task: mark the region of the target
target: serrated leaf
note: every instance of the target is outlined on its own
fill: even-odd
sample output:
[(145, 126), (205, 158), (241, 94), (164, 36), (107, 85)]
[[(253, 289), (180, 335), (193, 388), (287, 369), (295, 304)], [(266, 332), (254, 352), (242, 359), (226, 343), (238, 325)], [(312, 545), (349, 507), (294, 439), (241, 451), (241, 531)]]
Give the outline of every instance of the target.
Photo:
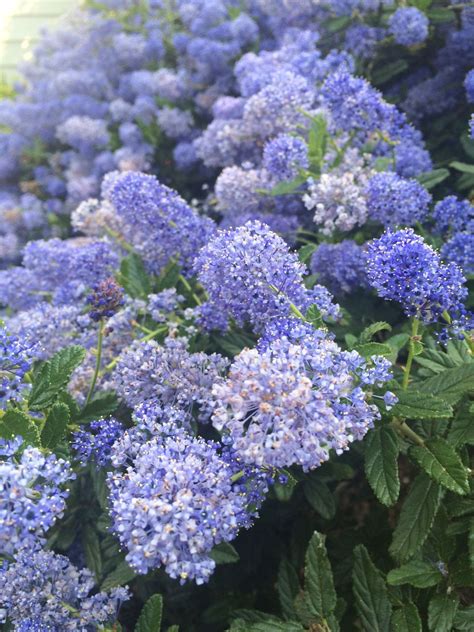
[(449, 404), (457, 404), (464, 394), (474, 392), (474, 363), (459, 366), (445, 371), (425, 381), (419, 385), (419, 390), (423, 393), (428, 393), (440, 397)]
[(422, 632), (422, 624), (417, 607), (411, 602), (403, 605), (403, 607), (395, 610), (392, 616), (391, 625), (392, 632)]
[(403, 333), (392, 336), (385, 341), (385, 344), (389, 345), (392, 351), (391, 355), (389, 357), (390, 360), (394, 365), (402, 348), (407, 344), (410, 339), (410, 335)]
[(411, 390), (404, 391), (396, 389), (395, 393), (399, 400), (392, 409), (393, 416), (400, 417), (407, 419), (425, 419), (448, 418), (453, 415), (453, 407), (440, 397), (427, 393)]
[(134, 579), (136, 575), (135, 571), (131, 569), (127, 562), (124, 560), (110, 573), (107, 576), (102, 583), (101, 590), (106, 591), (114, 587), (118, 586), (122, 586), (126, 584)]
[(77, 344), (60, 350), (49, 361), (45, 362), (35, 379), (32, 388), (29, 399), (29, 407), (33, 410), (41, 410), (50, 406), (62, 390), (66, 387), (74, 370), (81, 364), (85, 356), (85, 349)]
[(82, 543), (86, 558), (86, 565), (94, 574), (97, 580), (99, 580), (102, 574), (102, 559), (99, 539), (95, 530), (90, 526), (86, 526), (82, 533)]
[(135, 627), (134, 632), (160, 632), (161, 628), (163, 601), (163, 597), (159, 594), (155, 594), (148, 599), (141, 612)]
[(429, 601), (428, 612), (428, 626), (430, 631), (435, 632), (451, 632), (454, 619), (459, 603), (458, 599), (449, 595), (436, 595)]
[(371, 324), (362, 331), (359, 337), (359, 342), (362, 344), (370, 342), (373, 338), (375, 334), (381, 331), (391, 331), (392, 327), (388, 323), (383, 321), (379, 321)]
[(392, 353), (392, 348), (387, 344), (378, 343), (374, 342), (368, 342), (368, 343), (356, 345), (355, 348), (356, 351), (365, 358), (369, 358), (373, 356), (390, 356)]
[(420, 474), (415, 479), (403, 504), (398, 523), (394, 531), (392, 543), (389, 550), (393, 557), (402, 562), (413, 556), (425, 542), (436, 515), (441, 499), (441, 490), (438, 484), (431, 479), (425, 474)]
[(69, 407), (63, 403), (55, 403), (50, 409), (41, 433), (41, 442), (43, 447), (53, 449), (64, 437), (66, 433), (68, 424), (70, 420), (70, 414)]
[(400, 483), (398, 473), (398, 464), (399, 442), (398, 437), (394, 429), (389, 426), (382, 426), (369, 432), (365, 441), (365, 470), (368, 482), (380, 502), (387, 506), (391, 506), (397, 501), (400, 489)]
[(23, 412), (15, 410), (8, 410), (0, 420), (0, 437), (6, 439), (11, 439), (17, 436), (21, 436), (27, 445), (40, 445), (40, 437), (38, 428), (33, 419)]
[(387, 580), (390, 585), (398, 585), (409, 584), (418, 588), (425, 588), (436, 585), (444, 578), (439, 570), (431, 564), (418, 560), (414, 560), (404, 565), (399, 568), (391, 570), (387, 576)]
[(422, 173), (416, 178), (420, 184), (422, 184), (425, 188), (429, 190), (433, 188), (438, 184), (444, 181), (450, 175), (448, 169), (441, 168), (428, 172)]
[(303, 487), (306, 498), (311, 506), (325, 519), (329, 520), (333, 518), (335, 514), (336, 508), (335, 500), (333, 495), (326, 484), (313, 476), (309, 476), (305, 481)]
[(280, 563), (278, 572), (277, 589), (282, 612), (287, 619), (296, 619), (297, 617), (294, 605), (294, 600), (300, 589), (300, 586), (297, 573), (291, 563), (285, 558), (283, 558)]
[(231, 544), (227, 542), (222, 542), (214, 547), (210, 553), (210, 557), (214, 560), (216, 564), (224, 564), (235, 563), (239, 561), (239, 554)]
[(459, 447), (465, 445), (474, 445), (474, 418), (472, 409), (470, 409), (469, 403), (467, 403), (460, 407), (452, 421), (450, 429), (447, 438), (448, 442), (455, 447)]
[(377, 568), (374, 565), (366, 549), (363, 545), (357, 545), (354, 550), (353, 585), (353, 589), (355, 600), (357, 610), (359, 614), (363, 630), (367, 632), (388, 632), (390, 629), (390, 622), (392, 611), (392, 607), (389, 600), (386, 584)]
[(455, 615), (453, 625), (456, 630), (468, 631), (472, 632), (474, 628), (474, 606), (470, 606), (462, 609), (458, 609)]
[(314, 532), (307, 549), (305, 560), (305, 599), (308, 606), (314, 615), (319, 617), (326, 618), (333, 612), (336, 606), (337, 596), (334, 587), (332, 571), (325, 547), (325, 537), (318, 532)]
[(110, 416), (118, 407), (118, 399), (116, 395), (113, 391), (103, 391), (96, 394), (86, 406), (80, 410), (74, 420), (75, 421), (81, 423), (86, 423)]
[(300, 623), (287, 621), (288, 622), (276, 622), (270, 618), (268, 622), (260, 622), (252, 624), (248, 627), (244, 628), (246, 632), (304, 632), (304, 628)]
[(146, 298), (151, 290), (150, 280), (146, 271), (142, 259), (135, 253), (131, 253), (122, 260), (120, 266), (120, 272), (118, 278), (119, 283), (122, 285), (128, 295), (134, 298)]
[(410, 449), (409, 454), (431, 478), (448, 489), (459, 494), (464, 494), (469, 492), (469, 487), (467, 471), (454, 449), (448, 442), (441, 438), (435, 438), (426, 441), (424, 446), (414, 446)]

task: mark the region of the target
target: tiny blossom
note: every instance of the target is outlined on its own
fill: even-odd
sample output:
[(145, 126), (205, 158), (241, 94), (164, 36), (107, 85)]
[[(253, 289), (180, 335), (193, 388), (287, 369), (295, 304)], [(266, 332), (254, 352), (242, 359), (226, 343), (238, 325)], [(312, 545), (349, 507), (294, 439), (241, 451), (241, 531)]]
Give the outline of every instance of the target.
[(112, 446), (124, 430), (122, 423), (112, 418), (108, 419), (93, 421), (87, 426), (87, 430), (79, 430), (74, 433), (71, 445), (79, 461), (84, 464), (90, 461), (94, 462), (100, 467), (106, 466), (110, 460), (111, 450)]
[(16, 625), (15, 632), (57, 632), (57, 628), (42, 624), (39, 619), (33, 619), (29, 618), (24, 620), (20, 622)]
[(371, 369), (358, 352), (343, 352), (335, 342), (321, 335), (309, 335), (293, 344), (286, 337), (272, 341), (264, 350), (245, 349), (234, 359), (226, 382), (214, 386), (213, 394), (217, 402), (213, 417), (213, 424), (224, 436), (228, 435), (234, 450), (244, 462), (264, 466), (287, 467), (297, 463), (306, 471), (316, 468), (328, 459), (331, 448), (339, 453), (347, 449), (352, 441), (362, 438), (378, 416), (377, 408), (368, 402), (361, 384), (380, 384), (388, 380), (390, 363), (386, 359), (374, 357), (375, 366)]
[(423, 12), (414, 7), (399, 7), (389, 19), (389, 31), (394, 37), (397, 43), (406, 46), (411, 46), (419, 44), (426, 40), (428, 36), (429, 20)]
[[(69, 463), (52, 455), (47, 457), (37, 448), (27, 447), (16, 458), (14, 453), (9, 454), (8, 445), (2, 450), (4, 456), (0, 461), (0, 555), (10, 555), (23, 546), (33, 546), (43, 541), (45, 533), (63, 513), (66, 505), (65, 500), (68, 494), (64, 486), (73, 476)], [(13, 448), (18, 449), (18, 443), (14, 443)]]
[(109, 318), (115, 314), (124, 303), (123, 288), (111, 277), (94, 285), (92, 293), (87, 297), (86, 301), (90, 308), (89, 315), (92, 320), (97, 321)]
[(115, 622), (120, 604), (129, 598), (128, 590), (124, 588), (115, 588), (108, 592), (100, 592), (89, 596), (94, 588), (93, 574), (87, 569), (78, 570), (70, 562), (68, 558), (49, 551), (34, 551), (24, 550), (18, 554), (14, 563), (0, 570), (0, 617), (3, 612), (16, 627), (27, 619), (32, 619), (35, 623), (46, 627), (42, 629), (66, 632), (94, 629), (101, 625)]
[(443, 264), (438, 253), (410, 228), (395, 232), (388, 231), (381, 237), (369, 243), (367, 255), (367, 271), (369, 282), (382, 298), (400, 303), (407, 315), (417, 317), (427, 324), (437, 322), (445, 311), (453, 318), (466, 313), (462, 302), (467, 295), (467, 289), (464, 284), (465, 279), (460, 268), (453, 263)]
[(295, 178), (300, 170), (309, 168), (308, 149), (304, 139), (286, 134), (281, 134), (265, 144), (263, 155), (263, 165), (267, 171), (279, 180), (289, 180)]
[(141, 574), (163, 565), (167, 574), (183, 583), (193, 579), (198, 585), (208, 581), (216, 565), (208, 554), (216, 544), (234, 539), (240, 528), (251, 525), (251, 518), (247, 509), (249, 500), (240, 485), (233, 485), (232, 478), (235, 470), (218, 452), (218, 445), (181, 433), (174, 436), (162, 437), (156, 436), (141, 445), (132, 462), (123, 473), (116, 471), (110, 473), (108, 480), (113, 528), (127, 552), (126, 561)]
[(19, 401), (28, 390), (29, 386), (23, 382), (24, 375), (32, 368), (33, 361), (39, 349), (37, 344), (32, 344), (29, 337), (24, 338), (14, 335), (9, 335), (3, 326), (0, 329), (0, 403), (1, 407), (5, 407), (9, 400), (14, 400)]
[(405, 179), (392, 172), (382, 172), (374, 175), (369, 181), (367, 188), (367, 204), (369, 217), (387, 227), (402, 225), (411, 226), (424, 221), (428, 212), (428, 207), (431, 201), (431, 196), (423, 186), (413, 179)]
[(455, 231), (464, 231), (474, 220), (474, 206), (467, 200), (459, 200), (455, 195), (450, 195), (441, 200), (435, 206), (432, 215), (435, 222), (435, 228), (439, 233), (444, 234), (450, 230)]
[(474, 70), (470, 70), (467, 74), (465, 78), (464, 84), (466, 91), (467, 100), (471, 103), (473, 103), (474, 101)]
[(155, 322), (165, 322), (167, 313), (172, 312), (178, 308), (185, 299), (182, 295), (178, 294), (176, 288), (170, 288), (162, 291), (157, 294), (148, 294), (148, 300), (147, 309)]
[(441, 255), (445, 261), (456, 263), (462, 269), (465, 274), (470, 275), (474, 274), (474, 222), (470, 224), (471, 230), (464, 232), (456, 232), (445, 242), (441, 248)]
[(310, 266), (312, 273), (316, 274), (319, 282), (326, 287), (336, 296), (340, 296), (351, 293), (360, 288), (364, 288), (368, 285), (366, 272), (365, 251), (352, 240), (344, 240), (337, 244), (321, 243), (312, 256)]

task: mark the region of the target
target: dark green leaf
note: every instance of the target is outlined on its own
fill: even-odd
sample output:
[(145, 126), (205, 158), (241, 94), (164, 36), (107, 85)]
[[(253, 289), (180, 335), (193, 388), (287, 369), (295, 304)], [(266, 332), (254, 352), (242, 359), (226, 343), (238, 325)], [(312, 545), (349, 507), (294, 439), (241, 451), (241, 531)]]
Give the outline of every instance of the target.
[(82, 362), (85, 356), (85, 349), (77, 345), (74, 345), (63, 349), (56, 353), (49, 361), (45, 362), (34, 381), (29, 400), (29, 405), (32, 410), (41, 410), (48, 407), (53, 403), (60, 392), (68, 383), (73, 372)]
[(394, 416), (410, 419), (425, 419), (448, 418), (453, 415), (453, 407), (440, 397), (427, 393), (410, 390), (405, 391), (397, 390), (395, 392), (399, 400), (392, 410)]
[(315, 531), (311, 539), (306, 552), (305, 565), (305, 587), (306, 603), (314, 615), (319, 617), (326, 618), (334, 611), (337, 601), (337, 597), (334, 586), (331, 566), (326, 552), (324, 536)]
[(99, 580), (102, 574), (102, 560), (99, 539), (95, 530), (90, 526), (86, 526), (82, 533), (82, 543), (86, 558), (87, 567), (93, 572), (97, 580)]
[(457, 448), (464, 445), (474, 445), (474, 426), (473, 411), (470, 407), (469, 402), (460, 407), (452, 422), (447, 438), (450, 444)]
[(156, 594), (148, 599), (141, 612), (138, 620), (134, 629), (135, 632), (160, 632), (161, 626), (163, 603), (163, 599), (160, 594)]
[(398, 523), (394, 531), (390, 552), (397, 560), (404, 561), (412, 557), (425, 541), (435, 518), (441, 498), (441, 488), (425, 474), (420, 474), (414, 481), (410, 490), (403, 504)]
[(106, 417), (115, 412), (118, 406), (118, 400), (116, 394), (112, 391), (101, 391), (94, 396), (91, 400), (78, 414), (74, 421), (81, 423), (86, 423)]
[(235, 563), (239, 561), (239, 556), (236, 550), (230, 543), (226, 542), (222, 542), (214, 547), (210, 553), (210, 557), (214, 560), (216, 564), (224, 564)]
[(417, 179), (425, 188), (429, 190), (433, 188), (438, 184), (442, 182), (449, 177), (449, 170), (442, 168), (441, 169), (437, 169), (430, 172), (426, 172), (419, 175)]
[(368, 342), (368, 343), (356, 345), (355, 348), (356, 351), (365, 358), (368, 358), (375, 355), (386, 356), (390, 356), (392, 353), (392, 348), (387, 344), (378, 343), (374, 342)]
[(274, 197), (275, 196), (286, 195), (294, 193), (306, 180), (307, 178), (299, 176), (293, 180), (287, 181), (283, 181), (279, 183), (274, 187), (270, 190), (259, 190), (260, 193)]
[(333, 495), (326, 484), (313, 476), (309, 476), (305, 481), (303, 487), (306, 498), (311, 506), (325, 519), (329, 520), (334, 517), (336, 509), (335, 500)]
[(427, 15), (431, 22), (435, 23), (442, 23), (454, 21), (456, 17), (454, 11), (448, 9), (440, 8), (435, 8), (437, 9), (432, 9), (427, 12)]
[(451, 632), (454, 619), (459, 603), (458, 599), (456, 597), (448, 595), (435, 595), (430, 601), (428, 608), (428, 626), (430, 631), (435, 632)]
[(425, 588), (436, 585), (443, 579), (443, 576), (436, 566), (419, 560), (413, 560), (399, 568), (391, 570), (388, 574), (387, 580), (390, 585), (398, 585), (409, 584), (418, 588)]
[(410, 602), (403, 605), (403, 607), (394, 611), (391, 622), (392, 628), (392, 632), (422, 632), (422, 624), (417, 607), (412, 603)]
[(431, 478), (448, 489), (459, 494), (464, 494), (469, 491), (468, 474), (466, 469), (454, 449), (448, 442), (441, 438), (435, 438), (426, 441), (424, 446), (415, 446), (411, 448), (409, 454)]
[(339, 16), (341, 17), (336, 17), (329, 20), (324, 24), (325, 29), (330, 33), (335, 33), (343, 29), (350, 24), (351, 18), (347, 16)]
[(420, 385), (419, 390), (424, 393), (429, 393), (440, 397), (448, 403), (453, 404), (457, 404), (464, 394), (474, 392), (474, 363), (459, 366), (445, 371), (425, 381)]
[(69, 407), (63, 403), (55, 403), (51, 408), (46, 419), (44, 426), (41, 433), (41, 442), (44, 448), (53, 449), (64, 437), (66, 433), (68, 424), (70, 420), (70, 414)]
[(455, 169), (464, 173), (474, 174), (474, 165), (457, 161), (450, 162), (450, 166)]
[(455, 615), (453, 624), (455, 629), (464, 631), (464, 630), (472, 632), (474, 629), (474, 606), (470, 606), (462, 609), (458, 609)]
[(283, 558), (280, 563), (278, 573), (277, 587), (281, 609), (284, 615), (288, 619), (296, 619), (297, 617), (294, 605), (294, 600), (300, 589), (300, 586), (297, 573), (291, 563), (285, 558)]
[(406, 70), (408, 67), (407, 61), (403, 60), (399, 60), (389, 63), (385, 63), (382, 67), (378, 68), (373, 74), (373, 82), (377, 85), (379, 85), (387, 82)]
[(114, 587), (118, 586), (122, 586), (128, 583), (134, 579), (136, 575), (135, 571), (131, 569), (126, 561), (123, 561), (106, 577), (101, 586), (101, 590), (106, 591)]
[(157, 282), (156, 292), (160, 292), (165, 289), (174, 288), (178, 282), (180, 274), (180, 269), (178, 264), (174, 261), (170, 261), (167, 265), (164, 270), (161, 274)]
[(150, 280), (147, 274), (142, 260), (137, 254), (131, 253), (122, 260), (120, 267), (119, 282), (123, 287), (128, 295), (134, 298), (146, 298), (151, 290)]
[(381, 331), (391, 331), (391, 326), (386, 322), (380, 321), (371, 324), (363, 330), (359, 337), (359, 342), (362, 344), (370, 342), (373, 338), (375, 334)]
[(398, 473), (398, 463), (399, 443), (397, 435), (394, 429), (389, 426), (382, 426), (369, 432), (365, 442), (365, 470), (368, 481), (379, 501), (385, 505), (390, 506), (397, 501), (400, 489), (400, 483)]
[(363, 545), (357, 545), (354, 550), (353, 585), (353, 589), (355, 600), (357, 610), (359, 614), (363, 630), (367, 632), (388, 632), (390, 629), (390, 621), (392, 612), (392, 608), (388, 597), (388, 593), (386, 585), (380, 573), (373, 563), (366, 549)]
[(11, 439), (17, 436), (22, 436), (25, 442), (30, 445), (40, 445), (40, 440), (39, 431), (33, 419), (23, 412), (15, 410), (8, 410), (0, 420), (0, 437), (6, 439)]
[(317, 172), (320, 170), (325, 156), (328, 136), (327, 125), (326, 119), (321, 115), (312, 116), (312, 125), (309, 132), (308, 139), (308, 155), (311, 169)]
[(472, 568), (474, 569), (474, 519), (473, 517), (470, 521), (468, 537), (469, 555), (470, 563)]
[(314, 244), (306, 244), (298, 250), (298, 256), (301, 262), (306, 263), (309, 261), (312, 255), (315, 251), (318, 245)]

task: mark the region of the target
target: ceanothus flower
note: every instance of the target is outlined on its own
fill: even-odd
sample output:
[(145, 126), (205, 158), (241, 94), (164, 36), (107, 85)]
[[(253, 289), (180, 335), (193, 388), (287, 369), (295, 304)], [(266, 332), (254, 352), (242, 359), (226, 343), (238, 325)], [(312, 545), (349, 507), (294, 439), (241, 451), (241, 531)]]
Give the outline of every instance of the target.
[(286, 134), (280, 134), (265, 144), (263, 155), (263, 166), (268, 172), (278, 180), (289, 180), (295, 178), (300, 170), (309, 168), (308, 148), (306, 143), (302, 138)]
[(474, 274), (474, 220), (470, 226), (470, 230), (463, 232), (456, 232), (445, 242), (441, 248), (441, 255), (445, 261), (456, 263), (462, 269), (465, 274), (470, 275)]
[(466, 91), (466, 95), (468, 102), (473, 103), (474, 101), (474, 69), (468, 72), (465, 78), (464, 84)]
[(79, 461), (83, 464), (92, 461), (99, 467), (104, 467), (110, 462), (112, 446), (115, 442), (124, 432), (124, 427), (121, 422), (113, 418), (93, 421), (87, 425), (87, 429), (76, 431), (73, 436), (71, 445)]
[(244, 487), (231, 481), (236, 470), (219, 453), (217, 444), (178, 431), (174, 436), (155, 436), (138, 447), (131, 461), (123, 472), (116, 470), (109, 473), (108, 480), (113, 529), (127, 552), (126, 561), (141, 574), (162, 566), (170, 577), (179, 579), (181, 583), (193, 579), (198, 585), (208, 581), (215, 568), (215, 562), (209, 555), (214, 545), (234, 539), (241, 528), (250, 526), (251, 517), (247, 507), (249, 503)]
[(389, 20), (389, 31), (394, 37), (396, 42), (405, 46), (414, 46), (423, 42), (427, 39), (429, 30), (429, 21), (426, 15), (421, 11), (415, 7), (399, 7), (392, 15)]
[(366, 384), (382, 384), (389, 379), (390, 362), (374, 355), (370, 366), (357, 352), (342, 351), (338, 345), (320, 332), (304, 336), (296, 343), (285, 337), (271, 341), (264, 349), (245, 349), (235, 358), (225, 382), (214, 386), (213, 393), (217, 403), (211, 422), (227, 439), (243, 462), (261, 466), (286, 467), (299, 464), (305, 472), (316, 468), (329, 458), (330, 451), (335, 450), (338, 454), (347, 449), (352, 441), (362, 438), (378, 417), (377, 408), (368, 402), (362, 386)]
[(366, 271), (365, 252), (363, 248), (351, 240), (347, 239), (335, 244), (321, 243), (312, 256), (310, 266), (312, 273), (316, 274), (319, 283), (328, 288), (330, 292), (336, 296), (342, 296), (353, 292), (360, 288), (364, 288), (368, 286)]
[(31, 368), (38, 349), (38, 345), (31, 342), (29, 337), (13, 335), (8, 334), (5, 328), (1, 326), (0, 331), (0, 406), (4, 408), (10, 400), (20, 401), (30, 387), (22, 381), (25, 375)]
[(381, 172), (372, 176), (368, 183), (367, 190), (367, 203), (369, 218), (379, 222), (384, 226), (389, 227), (400, 225), (411, 226), (424, 221), (428, 212), (428, 208), (432, 198), (426, 189), (414, 179), (405, 179), (392, 172)]
[(27, 447), (16, 456), (15, 453), (19, 446), (17, 442), (6, 444), (2, 449), (3, 458), (0, 456), (0, 555), (11, 555), (23, 547), (33, 547), (44, 540), (44, 536), (48, 530), (63, 513), (66, 505), (65, 500), (68, 494), (65, 484), (74, 477), (68, 462), (58, 458), (54, 455), (46, 456), (37, 448)]
[(110, 277), (101, 281), (93, 286), (91, 294), (87, 297), (86, 301), (90, 308), (89, 315), (92, 320), (99, 321), (112, 317), (124, 303), (123, 288), (117, 283), (113, 277)]
[(387, 231), (381, 237), (370, 242), (367, 251), (367, 272), (369, 283), (382, 298), (400, 303), (407, 315), (415, 317), (427, 324), (438, 322), (446, 311), (452, 319), (465, 314), (463, 302), (467, 295), (466, 280), (460, 268), (454, 263), (444, 264), (436, 251), (411, 229), (406, 229), (395, 232)]
[(52, 630), (56, 632), (74, 632), (97, 629), (99, 626), (115, 622), (121, 603), (129, 598), (128, 590), (120, 587), (107, 592), (91, 593), (94, 586), (93, 574), (87, 569), (77, 570), (67, 557), (48, 551), (21, 550), (12, 564), (4, 566), (0, 571), (0, 616), (7, 617), (16, 626), (24, 625), (27, 619), (39, 627), (28, 627), (24, 629), (35, 631)]
[(450, 195), (439, 201), (435, 206), (432, 215), (435, 222), (435, 228), (439, 233), (444, 234), (450, 231), (465, 231), (474, 221), (474, 207), (469, 200), (459, 200), (455, 195)]

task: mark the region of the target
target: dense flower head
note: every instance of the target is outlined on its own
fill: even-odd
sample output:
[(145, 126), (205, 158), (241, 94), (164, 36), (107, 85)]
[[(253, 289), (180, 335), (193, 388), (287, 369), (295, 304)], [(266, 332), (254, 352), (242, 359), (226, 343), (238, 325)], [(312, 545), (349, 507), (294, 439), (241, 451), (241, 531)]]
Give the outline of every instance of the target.
[(180, 433), (173, 436), (156, 436), (141, 446), (131, 464), (124, 473), (117, 471), (109, 474), (108, 480), (113, 528), (127, 552), (126, 558), (129, 564), (140, 573), (145, 573), (150, 569), (163, 566), (168, 575), (181, 581), (193, 580), (200, 585), (208, 580), (216, 565), (209, 553), (216, 544), (234, 539), (241, 527), (249, 525), (248, 498), (240, 485), (233, 486), (232, 479), (234, 470), (227, 461), (219, 455), (217, 444)]
[(312, 292), (306, 289), (303, 282), (303, 276), (306, 272), (306, 267), (298, 260), (298, 256), (290, 251), (284, 240), (258, 221), (251, 221), (233, 230), (221, 230), (201, 251), (194, 262), (194, 268), (200, 281), (208, 293), (208, 304), (214, 311), (233, 319), (240, 325), (250, 322), (256, 331), (262, 331), (269, 319), (290, 314), (291, 302), (301, 310), (305, 310), (314, 302)]
[(108, 195), (118, 215), (124, 222), (124, 236), (142, 256), (152, 272), (159, 273), (172, 257), (176, 257), (185, 268), (189, 267), (190, 261), (194, 254), (207, 240), (214, 229), (213, 223), (210, 219), (200, 217), (176, 192), (159, 182), (155, 177), (135, 172), (118, 175), (113, 179)]
[(34, 338), (9, 334), (4, 327), (0, 327), (0, 405), (2, 408), (11, 400), (19, 401), (28, 389), (28, 385), (23, 382), (24, 376), (31, 368), (38, 351), (37, 341), (31, 342)]
[(78, 430), (74, 434), (71, 446), (75, 452), (78, 459), (82, 464), (92, 461), (99, 467), (104, 467), (109, 463), (111, 456), (111, 449), (116, 440), (120, 437), (124, 430), (123, 424), (119, 421), (113, 418), (91, 421), (85, 430)]
[(441, 200), (435, 206), (432, 215), (435, 222), (435, 228), (439, 233), (444, 234), (450, 231), (465, 231), (467, 227), (473, 224), (474, 220), (474, 206), (467, 200), (459, 200), (455, 195), (450, 195)]
[(265, 466), (283, 467), (298, 464), (306, 471), (316, 468), (329, 458), (330, 449), (340, 453), (353, 441), (362, 438), (378, 416), (376, 407), (368, 403), (360, 384), (382, 383), (388, 380), (390, 363), (382, 358), (374, 358), (374, 368), (370, 368), (358, 352), (343, 352), (335, 342), (320, 334), (310, 334), (294, 343), (284, 337), (273, 341), (263, 350), (245, 349), (235, 358), (225, 382), (214, 386), (213, 393), (217, 403), (213, 416), (213, 424), (224, 436), (228, 435), (234, 450), (244, 462)]
[(295, 178), (301, 169), (307, 169), (309, 165), (308, 152), (308, 148), (304, 140), (301, 138), (287, 134), (281, 134), (266, 143), (263, 154), (263, 165), (267, 171), (279, 180), (287, 180)]
[(424, 221), (428, 212), (428, 207), (431, 201), (431, 196), (425, 188), (415, 180), (403, 178), (393, 172), (383, 172), (375, 174), (370, 180), (367, 189), (367, 202), (369, 217), (387, 227), (393, 227), (399, 225), (411, 226)]
[(463, 271), (467, 275), (474, 275), (474, 221), (470, 226), (470, 230), (457, 232), (452, 235), (441, 247), (441, 255), (445, 261), (457, 264)]
[(23, 620), (17, 624), (16, 629), (15, 627), (16, 632), (56, 632), (56, 628), (50, 627), (52, 626), (42, 624), (40, 620), (36, 618), (34, 619), (29, 618)]
[(428, 38), (429, 21), (425, 14), (415, 7), (399, 7), (389, 19), (389, 31), (394, 37), (397, 43), (406, 46), (413, 46), (423, 42)]
[(316, 274), (319, 283), (326, 287), (336, 296), (340, 296), (351, 293), (358, 289), (367, 287), (366, 262), (366, 257), (364, 249), (351, 240), (347, 239), (337, 244), (321, 243), (312, 256), (310, 266), (312, 273)]
[(441, 261), (439, 254), (411, 229), (405, 229), (395, 232), (388, 231), (381, 237), (369, 243), (367, 254), (367, 271), (369, 282), (376, 290), (381, 297), (400, 303), (407, 315), (417, 317), (427, 324), (439, 321), (445, 311), (453, 318), (464, 311), (462, 303), (467, 295), (467, 289), (464, 284), (465, 279), (460, 268), (453, 263), (445, 264)]
[(124, 303), (123, 288), (117, 283), (113, 276), (101, 281), (93, 286), (91, 294), (87, 297), (86, 301), (90, 308), (89, 315), (92, 320), (98, 321), (109, 318), (115, 314)]
[(0, 460), (0, 555), (11, 555), (23, 547), (33, 547), (44, 540), (44, 536), (48, 530), (63, 513), (66, 505), (65, 500), (68, 494), (65, 484), (74, 477), (69, 464), (62, 459), (58, 459), (55, 455), (46, 456), (37, 448), (27, 447), (16, 456), (15, 453), (19, 444), (14, 442), (12, 450), (2, 449), (2, 453), (6, 453)]
[(92, 593), (94, 582), (92, 573), (86, 569), (79, 570), (73, 566), (67, 557), (48, 551), (25, 551), (20, 552), (13, 563), (0, 570), (0, 612), (16, 626), (23, 625), (26, 619), (41, 627), (27, 627), (26, 630), (49, 630), (71, 632), (82, 630), (96, 629), (100, 625), (115, 622), (120, 604), (129, 598), (128, 590), (124, 588), (115, 588), (108, 592)]

